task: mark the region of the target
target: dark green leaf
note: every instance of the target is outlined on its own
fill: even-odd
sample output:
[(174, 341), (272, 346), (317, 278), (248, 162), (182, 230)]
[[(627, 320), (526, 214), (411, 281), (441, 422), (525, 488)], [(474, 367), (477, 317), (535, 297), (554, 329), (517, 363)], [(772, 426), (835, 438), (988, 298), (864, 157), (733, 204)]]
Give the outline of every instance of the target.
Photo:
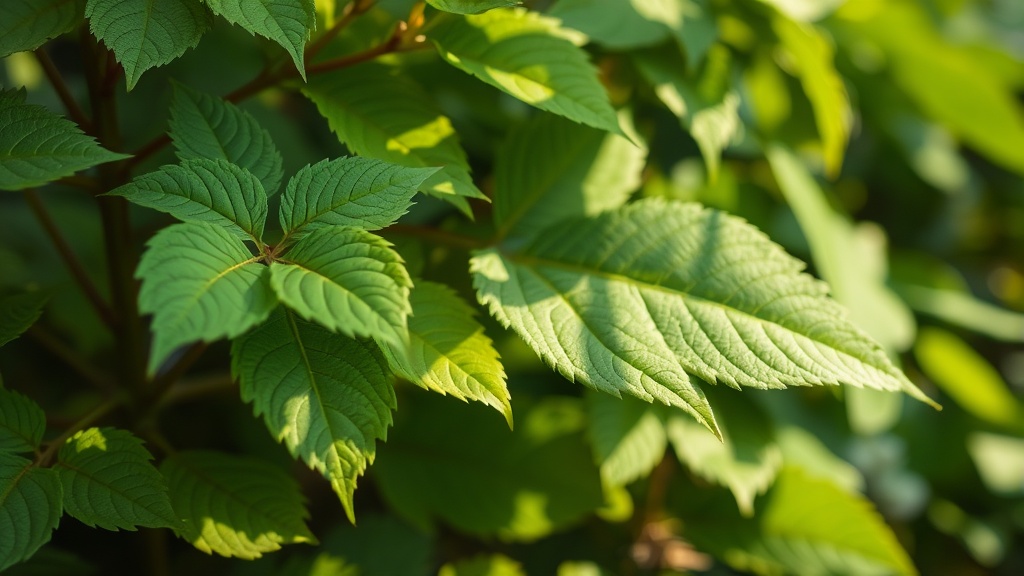
[(16, 52), (34, 50), (41, 46), (47, 41), (70, 31), (83, 21), (83, 10), (84, 0), (6, 0), (0, 7), (0, 59)]
[(62, 514), (61, 499), (61, 485), (54, 470), (36, 467), (30, 460), (11, 454), (0, 452), (0, 572), (5, 569), (32, 556), (41, 546), (50, 540), (52, 533), (57, 527)]
[(305, 80), (304, 50), (306, 42), (315, 25), (315, 8), (313, 0), (205, 0), (206, 5), (216, 14), (252, 33), (265, 37), (279, 44), (288, 52), (301, 76)]
[(27, 397), (16, 392), (5, 390), (0, 386), (0, 452), (18, 453), (33, 452), (38, 448), (46, 427), (46, 417), (44, 411), (33, 401)]
[(40, 292), (24, 292), (0, 297), (0, 346), (11, 342), (31, 327), (41, 316), (43, 309), (49, 298), (47, 294)]

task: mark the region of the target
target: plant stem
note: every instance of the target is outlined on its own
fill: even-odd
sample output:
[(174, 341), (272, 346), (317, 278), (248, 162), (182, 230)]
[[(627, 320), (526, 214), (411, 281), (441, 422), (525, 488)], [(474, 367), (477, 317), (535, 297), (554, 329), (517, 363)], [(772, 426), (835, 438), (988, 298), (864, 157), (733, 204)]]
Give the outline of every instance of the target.
[(92, 124), (72, 94), (58, 69), (42, 47), (33, 51), (44, 72), (72, 119), (87, 133), (94, 133)]
[(109, 328), (113, 328), (117, 322), (115, 315), (106, 301), (102, 296), (83, 265), (76, 255), (47, 210), (36, 190), (27, 188), (23, 193), (24, 198), (48, 236), (73, 277), (102, 321)]
[(154, 379), (152, 385), (152, 400), (154, 407), (159, 403), (161, 399), (168, 391), (188, 370), (202, 355), (206, 350), (208, 346), (205, 342), (198, 342), (190, 347), (168, 371)]
[(481, 249), (490, 245), (486, 242), (475, 238), (424, 226), (401, 224), (393, 224), (385, 230), (385, 234), (389, 233), (402, 236), (420, 238), (436, 244), (469, 250)]
[(85, 380), (101, 391), (108, 394), (113, 391), (114, 387), (109, 377), (99, 371), (73, 349), (43, 328), (38, 323), (29, 328), (27, 334), (39, 344), (66, 364)]
[(46, 449), (37, 457), (36, 461), (37, 465), (46, 466), (65, 442), (75, 434), (80, 431), (87, 428), (111, 412), (123, 403), (123, 397), (119, 396), (114, 396), (106, 399), (69, 427), (57, 437), (50, 441)]
[(182, 381), (170, 388), (164, 396), (161, 405), (165, 406), (189, 401), (193, 399), (236, 389), (236, 382), (230, 374), (220, 374)]
[(373, 3), (369, 3), (357, 1), (347, 5), (343, 15), (336, 23), (314, 42), (307, 46), (304, 52), (304, 59), (307, 64), (342, 31), (357, 17), (368, 9)]

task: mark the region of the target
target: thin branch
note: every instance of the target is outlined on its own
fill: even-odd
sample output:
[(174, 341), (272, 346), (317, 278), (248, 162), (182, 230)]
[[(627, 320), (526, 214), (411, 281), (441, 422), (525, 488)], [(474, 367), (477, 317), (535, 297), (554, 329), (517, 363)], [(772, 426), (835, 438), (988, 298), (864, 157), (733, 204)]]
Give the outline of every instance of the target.
[(93, 133), (93, 125), (71, 93), (60, 72), (44, 49), (38, 48), (34, 53), (44, 72), (72, 119), (87, 133)]
[(393, 224), (384, 231), (385, 235), (392, 234), (409, 237), (422, 238), (430, 243), (469, 250), (473, 250), (485, 248), (491, 244), (472, 237), (423, 226), (400, 224)]
[(68, 428), (61, 434), (49, 442), (47, 448), (37, 457), (36, 461), (37, 465), (46, 466), (64, 443), (76, 433), (90, 426), (111, 412), (125, 402), (122, 396), (115, 396), (105, 400)]
[(206, 350), (208, 346), (205, 342), (198, 342), (189, 348), (168, 371), (154, 379), (151, 387), (154, 400), (154, 404), (159, 403), (160, 398), (174, 385), (203, 354)]
[(45, 329), (37, 323), (30, 328), (27, 333), (29, 337), (45, 348), (93, 386), (104, 393), (110, 393), (115, 389), (110, 377), (95, 367), (75, 350)]
[(87, 272), (47, 210), (37, 192), (33, 189), (23, 190), (23, 195), (30, 208), (51, 240), (58, 253), (79, 286), (101, 319), (110, 329), (116, 325), (116, 318), (112, 310), (100, 293)]
[(161, 405), (166, 406), (190, 401), (194, 399), (201, 398), (212, 395), (235, 390), (237, 385), (233, 377), (229, 374), (217, 374), (215, 375), (207, 376), (181, 381), (169, 389), (163, 398)]
[(308, 45), (304, 52), (304, 59), (307, 64), (342, 31), (354, 20), (361, 14), (369, 9), (375, 2), (370, 2), (356, 1), (347, 5), (341, 18), (329, 29), (314, 42)]
[(349, 67), (360, 63), (374, 59), (382, 55), (396, 51), (401, 43), (401, 36), (397, 31), (404, 28), (400, 26), (393, 35), (385, 42), (367, 50), (307, 66), (307, 75), (314, 75)]

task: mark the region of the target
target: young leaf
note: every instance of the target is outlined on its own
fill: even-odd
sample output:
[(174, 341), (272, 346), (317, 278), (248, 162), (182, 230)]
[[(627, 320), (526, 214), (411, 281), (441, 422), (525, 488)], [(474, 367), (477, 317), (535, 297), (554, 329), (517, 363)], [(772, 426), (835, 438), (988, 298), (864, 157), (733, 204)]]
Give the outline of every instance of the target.
[(664, 457), (667, 444), (664, 420), (667, 414), (663, 407), (646, 403), (633, 398), (625, 397), (617, 399), (603, 393), (589, 392), (586, 396), (589, 412), (588, 433), (590, 437), (596, 462), (600, 465), (602, 477), (612, 486), (623, 486), (648, 475)]
[(259, 179), (268, 195), (275, 194), (283, 177), (282, 158), (270, 136), (249, 113), (220, 98), (198, 92), (174, 82), (170, 110), (169, 132), (180, 159), (222, 159), (247, 170)]
[(288, 52), (301, 76), (305, 81), (304, 50), (307, 40), (316, 23), (316, 14), (313, 0), (206, 0), (206, 4), (215, 13), (255, 35), (259, 35), (278, 43)]
[(82, 15), (83, 0), (6, 0), (0, 8), (0, 59), (16, 52), (34, 50), (49, 40), (70, 31), (83, 20)]
[(61, 502), (61, 487), (56, 474), (53, 470), (36, 467), (31, 461), (16, 455), (0, 452), (0, 572), (32, 556), (41, 546), (50, 540), (53, 530), (57, 528), (62, 513)]
[(24, 292), (0, 297), (0, 347), (14, 340), (31, 327), (39, 318), (48, 299), (48, 295), (42, 292)]
[(341, 500), (350, 520), (354, 522), (353, 496), (357, 479), (374, 460), (376, 439), (386, 439), (396, 401), (389, 374), (381, 356), (371, 345), (332, 333), (320, 326), (300, 319), (290, 311), (280, 310), (263, 325), (235, 340), (232, 350), (232, 373), (240, 381), (242, 399), (252, 403), (256, 415), (262, 415), (273, 436), (287, 446), (290, 452), (326, 477)]
[(409, 319), (410, 342), (404, 348), (383, 340), (380, 346), (392, 370), (398, 375), (428, 390), (451, 395), (464, 401), (471, 400), (482, 402), (503, 413), (510, 427), (513, 421), (509, 394), (505, 382), (505, 373), (490, 339), (484, 334), (484, 330), (474, 317), (476, 311), (445, 285), (420, 280), (410, 295), (412, 314)]
[(99, 146), (93, 138), (84, 134), (75, 124), (49, 111), (44, 107), (25, 103), (26, 94), (22, 91), (0, 91), (0, 190), (19, 190), (44, 184), (96, 165), (123, 159), (129, 156), (111, 152)]
[(185, 222), (207, 223), (222, 227), (240, 239), (259, 242), (262, 237), (267, 216), (267, 196), (260, 181), (251, 173), (222, 159), (188, 159), (177, 165), (163, 166), (160, 170), (137, 177), (132, 182), (110, 191), (110, 195), (121, 196), (137, 204), (165, 212)]
[(197, 45), (202, 35), (211, 26), (211, 17), (201, 3), (194, 0), (151, 0), (141, 3), (112, 0), (87, 0), (85, 14), (89, 20), (91, 32), (111, 49), (125, 71), (128, 91), (132, 89), (146, 70), (169, 63)]
[(641, 182), (641, 175), (646, 159), (646, 148), (632, 143), (622, 136), (607, 133), (549, 114), (540, 114), (512, 131), (497, 154), (495, 164), (495, 180), (494, 217), (499, 236), (530, 238), (546, 227), (566, 218), (583, 215), (590, 216), (622, 206)]
[(174, 511), (184, 521), (178, 534), (205, 553), (247, 559), (259, 558), (264, 553), (279, 550), (282, 544), (315, 543), (316, 539), (306, 526), (307, 512), (304, 498), (296, 482), (285, 472), (262, 461), (223, 453), (203, 451), (190, 451), (173, 454), (163, 461), (159, 469), (166, 476)]
[(558, 21), (523, 9), (496, 9), (477, 16), (455, 17), (441, 21), (427, 33), (436, 44), (443, 58), (451, 64), (533, 106), (609, 132), (621, 133), (616, 115), (597, 76), (597, 70), (589, 61), (586, 53), (567, 38), (569, 32), (560, 28)]
[(301, 238), (280, 260), (271, 265), (270, 283), (281, 301), (308, 320), (313, 320), (330, 329), (349, 336), (373, 337), (403, 345), (408, 340), (407, 317), (411, 310), (408, 300), (412, 283), (399, 257), (384, 239), (359, 229), (340, 227), (323, 227)]
[(683, 408), (717, 434), (710, 406), (689, 372), (708, 382), (759, 388), (784, 388), (788, 386), (849, 384), (893, 391), (902, 390), (926, 402), (930, 402), (889, 360), (883, 350), (847, 320), (843, 309), (826, 295), (827, 286), (800, 272), (803, 265), (753, 227), (736, 218), (693, 204), (669, 203), (651, 198), (593, 218), (569, 220), (548, 229), (519, 254), (504, 254), (494, 249), (477, 253), (471, 262), (479, 299), (502, 324), (513, 328), (544, 360), (569, 379), (615, 395), (621, 392)]
[(268, 272), (237, 238), (232, 237), (225, 229), (205, 224), (191, 223), (174, 225), (164, 229), (151, 239), (136, 272), (143, 282), (139, 297), (139, 307), (142, 312), (154, 314), (152, 326), (154, 337), (149, 369), (152, 374), (176, 347), (195, 340), (209, 341), (237, 336), (265, 319), (277, 303), (267, 283)]
[(66, 512), (91, 527), (96, 526), (109, 530), (127, 529), (132, 530), (139, 526), (155, 528), (160, 527), (177, 528), (179, 523), (170, 503), (165, 479), (151, 463), (152, 456), (142, 445), (142, 441), (127, 431), (110, 428), (90, 428), (76, 433), (60, 449), (56, 468), (63, 490), (63, 504)]
[(492, 9), (517, 6), (522, 3), (520, 0), (427, 0), (427, 3), (435, 8), (447, 12), (461, 14), (477, 14), (485, 12)]
[(46, 417), (44, 412), (34, 401), (16, 392), (5, 390), (0, 386), (0, 452), (17, 453), (34, 452), (38, 447), (46, 428)]
[(442, 170), (428, 179), (420, 190), (450, 202), (465, 213), (472, 214), (464, 197), (486, 198), (472, 181), (466, 155), (448, 118), (441, 113), (428, 94), (416, 83), (382, 65), (370, 63), (352, 67), (314, 78), (303, 89), (303, 93), (314, 102), (342, 143), (355, 153), (409, 167), (443, 166)]
[(375, 230), (389, 226), (404, 214), (412, 203), (411, 199), (421, 184), (437, 170), (432, 168), (407, 168), (368, 158), (351, 157), (321, 162), (301, 169), (289, 182), (281, 201), (280, 220), (284, 233), (289, 235), (301, 230), (308, 231), (327, 225), (340, 225)]

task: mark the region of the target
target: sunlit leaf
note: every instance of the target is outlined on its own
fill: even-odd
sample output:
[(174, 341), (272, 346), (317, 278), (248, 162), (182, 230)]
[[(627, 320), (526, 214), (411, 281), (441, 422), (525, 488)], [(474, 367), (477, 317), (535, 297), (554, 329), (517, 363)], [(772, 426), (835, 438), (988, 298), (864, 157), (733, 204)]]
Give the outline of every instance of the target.
[(516, 6), (522, 3), (520, 0), (427, 0), (428, 4), (442, 11), (460, 14), (478, 14), (492, 9)]
[(589, 419), (588, 432), (602, 476), (611, 486), (621, 486), (648, 475), (664, 456), (667, 445), (667, 436), (665, 430), (665, 420), (669, 412), (660, 406), (649, 404), (630, 397), (615, 398), (606, 394), (591, 392), (586, 395)]

